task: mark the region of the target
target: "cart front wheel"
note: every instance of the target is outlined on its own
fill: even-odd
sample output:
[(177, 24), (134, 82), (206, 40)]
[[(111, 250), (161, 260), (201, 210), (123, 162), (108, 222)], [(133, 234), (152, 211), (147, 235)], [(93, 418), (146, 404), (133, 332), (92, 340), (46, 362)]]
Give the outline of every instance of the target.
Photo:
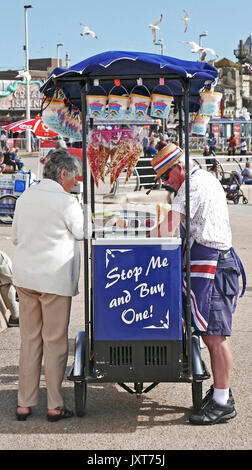
[(85, 413), (86, 402), (87, 390), (87, 384), (84, 380), (80, 382), (74, 382), (74, 386), (75, 404), (75, 411), (77, 416), (79, 417), (83, 417)]
[(0, 196), (0, 223), (7, 224), (12, 224), (12, 222), (14, 215), (15, 208), (17, 199), (14, 195), (7, 194), (5, 195)]
[(193, 381), (192, 384), (192, 397), (194, 412), (198, 412), (201, 408), (202, 406), (202, 381)]

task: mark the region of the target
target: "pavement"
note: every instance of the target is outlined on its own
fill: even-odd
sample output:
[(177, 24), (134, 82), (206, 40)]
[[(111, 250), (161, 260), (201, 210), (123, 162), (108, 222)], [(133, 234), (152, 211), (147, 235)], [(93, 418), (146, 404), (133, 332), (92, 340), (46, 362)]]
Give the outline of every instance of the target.
[[(33, 409), (33, 416), (24, 422), (16, 422), (15, 411), (17, 402), (19, 349), (20, 345), (19, 328), (6, 328), (0, 334), (0, 450), (77, 450), (88, 451), (115, 450), (119, 451), (130, 450), (138, 451), (193, 450), (250, 450), (252, 445), (251, 423), (252, 388), (251, 377), (251, 345), (252, 341), (251, 312), (252, 290), (252, 205), (234, 205), (230, 202), (229, 208), (233, 237), (233, 245), (243, 261), (247, 276), (247, 290), (245, 296), (239, 300), (236, 312), (233, 319), (233, 333), (231, 339), (234, 356), (234, 361), (231, 386), (236, 403), (237, 417), (224, 424), (209, 426), (191, 426), (188, 421), (192, 408), (191, 384), (183, 383), (162, 383), (139, 399), (125, 391), (116, 384), (108, 384), (98, 383), (88, 384), (86, 412), (83, 418), (76, 417), (56, 423), (49, 423), (46, 419), (46, 384), (42, 369), (39, 404)], [(68, 371), (74, 360), (74, 343), (76, 335), (84, 327), (83, 269), (79, 285), (80, 294), (73, 299), (72, 311), (69, 332), (69, 350)], [(13, 246), (10, 238), (11, 226), (0, 225), (0, 246), (11, 258), (13, 254)], [(65, 378), (63, 385), (63, 393), (67, 405), (74, 408), (74, 385)], [(24, 157), (25, 166), (36, 172), (37, 163), (35, 157)], [(202, 351), (202, 357), (210, 371), (210, 366), (208, 353), (205, 347)], [(203, 392), (207, 391), (212, 382), (211, 378), (203, 382)], [(79, 242), (82, 252), (83, 243)]]

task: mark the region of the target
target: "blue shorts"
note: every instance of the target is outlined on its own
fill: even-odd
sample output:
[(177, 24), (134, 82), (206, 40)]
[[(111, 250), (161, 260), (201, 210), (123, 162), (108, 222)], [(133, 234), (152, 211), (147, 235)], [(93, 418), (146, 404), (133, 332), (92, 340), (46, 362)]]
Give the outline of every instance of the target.
[(207, 331), (202, 333), (203, 334), (231, 336), (232, 320), (232, 315), (234, 312), (234, 304), (239, 292), (239, 283), (238, 279), (239, 275), (239, 270), (235, 261), (230, 251), (228, 251), (220, 254), (217, 265), (216, 273), (212, 292), (209, 315), (208, 327)]

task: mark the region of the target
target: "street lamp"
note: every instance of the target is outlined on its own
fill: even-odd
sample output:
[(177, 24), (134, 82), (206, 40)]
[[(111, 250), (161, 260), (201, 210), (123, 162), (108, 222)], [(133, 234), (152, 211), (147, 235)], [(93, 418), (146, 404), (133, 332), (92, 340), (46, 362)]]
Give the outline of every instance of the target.
[(59, 67), (60, 58), (59, 57), (59, 49), (62, 45), (63, 46), (65, 45), (61, 43), (58, 43), (57, 46), (57, 67)]
[[(28, 9), (32, 8), (32, 5), (24, 5), (25, 21), (25, 43), (24, 50), (25, 48), (26, 66), (26, 119), (30, 119), (30, 77), (31, 79), (29, 72), (29, 59), (28, 38)], [(26, 130), (26, 148), (27, 152), (31, 152), (31, 147), (30, 130)]]
[(202, 39), (201, 38), (205, 36), (207, 36), (208, 32), (209, 31), (204, 31), (203, 33), (199, 35), (199, 45), (201, 48), (202, 44)]
[(159, 40), (155, 42), (154, 41), (154, 45), (156, 45), (160, 46), (161, 49), (160, 50), (161, 55), (165, 54), (164, 53), (164, 42), (163, 40)]

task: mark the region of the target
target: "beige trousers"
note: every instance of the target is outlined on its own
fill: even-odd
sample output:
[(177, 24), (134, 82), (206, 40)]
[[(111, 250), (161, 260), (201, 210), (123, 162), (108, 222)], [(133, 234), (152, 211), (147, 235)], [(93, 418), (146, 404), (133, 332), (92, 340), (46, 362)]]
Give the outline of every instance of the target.
[(38, 401), (39, 386), (40, 380), (42, 357), (44, 358), (44, 370), (47, 389), (47, 405), (49, 410), (64, 405), (61, 389), (66, 367), (68, 354), (68, 328), (72, 298), (53, 294), (42, 293), (24, 288), (17, 287), (19, 299), (19, 309), (21, 344), (19, 366), (19, 378), (18, 405), (24, 407), (28, 407), (36, 405)]

